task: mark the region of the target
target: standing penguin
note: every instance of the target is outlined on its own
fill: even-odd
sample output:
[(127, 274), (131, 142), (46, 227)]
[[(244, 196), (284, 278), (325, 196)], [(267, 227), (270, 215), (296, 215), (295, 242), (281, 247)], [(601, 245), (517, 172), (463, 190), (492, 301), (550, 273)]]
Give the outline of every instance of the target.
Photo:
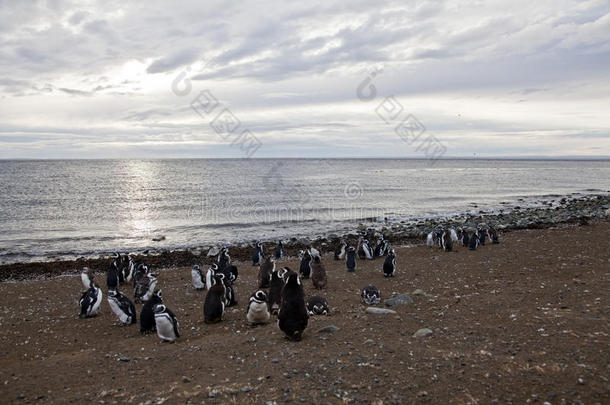
[(212, 264), (210, 268), (208, 270), (207, 269), (205, 282), (207, 290), (208, 288), (209, 290), (214, 283), (214, 277), (218, 271), (218, 267), (217, 264)]
[(334, 259), (336, 260), (340, 260), (344, 259), (346, 252), (347, 243), (343, 241), (341, 241), (337, 246), (334, 251)]
[(122, 325), (128, 325), (137, 323), (136, 316), (136, 310), (134, 305), (128, 297), (120, 292), (115, 290), (109, 290), (107, 294), (107, 298), (109, 305), (114, 313), (118, 316), (120, 321)]
[(145, 302), (149, 300), (153, 294), (158, 281), (156, 274), (148, 273), (146, 275), (139, 279), (134, 290), (134, 299), (136, 303), (141, 303)]
[(204, 322), (209, 324), (219, 322), (222, 320), (225, 308), (226, 290), (224, 282), (224, 274), (219, 273), (214, 275), (212, 282), (212, 286), (209, 288), (205, 298), (203, 310), (204, 314)]
[(88, 267), (84, 267), (81, 273), (81, 280), (83, 285), (85, 289), (89, 289), (91, 285), (91, 282), (95, 281), (94, 280), (94, 274)]
[(223, 281), (225, 288), (225, 301), (226, 307), (231, 307), (237, 305), (236, 294), (235, 288), (232, 281), (223, 273), (219, 273), (225, 277), (223, 277)]
[(171, 310), (162, 304), (159, 304), (154, 307), (154, 316), (157, 334), (162, 341), (169, 342), (173, 342), (180, 337), (178, 320)]
[(378, 304), (381, 300), (381, 294), (379, 290), (376, 286), (372, 285), (367, 285), (369, 286), (364, 287), (361, 293), (364, 302), (368, 305), (374, 305)]
[(283, 258), (284, 254), (283, 244), (281, 240), (279, 240), (275, 251), (275, 258), (276, 260), (280, 260)]
[(492, 244), (499, 244), (499, 239), (497, 231), (496, 232), (495, 228), (491, 228), (488, 230), (488, 234), (490, 241), (491, 239)]
[(96, 282), (91, 282), (89, 289), (84, 292), (81, 297), (79, 301), (79, 305), (81, 309), (79, 317), (84, 318), (93, 317), (97, 315), (99, 311), (103, 296), (102, 291), (95, 283)]
[(427, 234), (426, 243), (428, 247), (434, 247), (434, 246), (436, 242), (436, 233), (433, 231), (431, 231), (431, 232)]
[(191, 272), (192, 284), (194, 289), (197, 290), (201, 290), (205, 289), (205, 284), (203, 275), (200, 269), (199, 265), (194, 265), (192, 268)]
[(309, 279), (311, 275), (311, 267), (312, 257), (309, 251), (310, 250), (305, 250), (301, 259), (299, 271), (301, 275), (304, 279)]
[(463, 246), (468, 247), (469, 245), (469, 241), (470, 241), (468, 232), (466, 231), (462, 231), (462, 244)]
[(238, 277), (238, 270), (236, 266), (237, 265), (229, 264), (223, 271), (223, 272), (228, 279), (228, 280), (232, 282), (232, 283), (236, 281)]
[(359, 244), (358, 251), (358, 255), (360, 259), (366, 259), (370, 260), (373, 259), (373, 253), (372, 249), (369, 244), (369, 241), (366, 239), (362, 239), (361, 237)]
[(486, 241), (486, 235), (487, 231), (480, 227), (479, 227), (476, 232), (477, 232), (477, 236), (479, 240), (479, 244), (484, 246)]
[(118, 286), (119, 282), (119, 274), (118, 269), (116, 263), (116, 261), (113, 261), (110, 265), (110, 267), (107, 272), (106, 282), (107, 284), (107, 289), (110, 290), (116, 290)]
[(147, 266), (142, 263), (131, 262), (134, 263), (130, 266), (133, 268), (133, 274), (132, 278), (134, 289), (138, 282), (147, 274), (149, 270)]
[(350, 272), (354, 272), (356, 268), (356, 249), (351, 246), (347, 248), (346, 255), (346, 263), (347, 271)]
[(308, 299), (306, 303), (307, 309), (309, 315), (329, 315), (329, 309), (328, 304), (326, 299), (320, 296), (313, 296)]
[(453, 251), (452, 250), (453, 245), (451, 233), (447, 230), (445, 228), (442, 233), (441, 239), (442, 245), (443, 250), (447, 252)]
[(315, 256), (313, 260), (313, 264), (311, 265), (312, 275), (311, 275), (313, 286), (318, 289), (322, 289), (326, 288), (327, 284), (327, 274), (325, 269), (321, 262), (320, 256)]
[(287, 268), (283, 268), (279, 270), (275, 270), (272, 272), (269, 290), (268, 300), (270, 308), (271, 314), (276, 315), (279, 309), (280, 304), (281, 300), (281, 293), (285, 283), (282, 277), (282, 273), (286, 272), (291, 270)]
[(111, 265), (116, 271), (116, 272), (118, 278), (118, 282), (119, 284), (123, 284), (125, 280), (124, 277), (125, 272), (124, 271), (123, 267), (124, 260), (123, 262), (123, 257), (118, 252), (114, 252), (114, 259)]
[(476, 250), (478, 246), (479, 242), (479, 239), (475, 230), (472, 235), (469, 237), (468, 246), (470, 250)]
[(394, 249), (390, 249), (388, 253), (384, 262), (383, 267), (384, 276), (387, 277), (393, 277), (395, 273), (396, 267), (396, 260), (395, 253)]
[(449, 231), (452, 243), (457, 243), (459, 239), (458, 234), (455, 229), (451, 228), (450, 227)]
[(257, 266), (261, 264), (260, 263), (263, 257), (263, 246), (262, 242), (257, 242), (255, 246), (255, 250), (252, 257), (253, 262), (253, 266)]
[(163, 303), (162, 292), (161, 290), (155, 290), (150, 299), (143, 305), (140, 316), (140, 333), (145, 334), (156, 329), (154, 314), (154, 308), (155, 306)]
[(386, 251), (386, 246), (387, 248), (386, 242), (383, 238), (383, 236), (379, 236), (381, 237), (377, 240), (374, 250), (374, 257), (380, 257), (384, 256), (387, 252)]
[(218, 269), (222, 271), (228, 266), (230, 265), (231, 261), (231, 259), (228, 253), (228, 249), (227, 247), (223, 247), (220, 251), (218, 255), (217, 260)]
[(269, 321), (270, 317), (269, 307), (267, 300), (267, 294), (262, 290), (258, 290), (251, 296), (248, 304), (246, 317), (248, 322), (249, 326), (253, 326), (261, 324), (265, 324)]
[(264, 262), (260, 265), (258, 277), (258, 288), (268, 288), (271, 278), (272, 273), (275, 269), (275, 264), (274, 259), (270, 256), (265, 257)]
[(287, 281), (282, 291), (282, 295), (281, 304), (278, 315), (278, 327), (285, 333), (287, 338), (298, 341), (301, 340), (303, 331), (306, 329), (308, 322), (308, 315), (305, 303), (303, 288), (299, 276), (295, 273), (290, 273)]

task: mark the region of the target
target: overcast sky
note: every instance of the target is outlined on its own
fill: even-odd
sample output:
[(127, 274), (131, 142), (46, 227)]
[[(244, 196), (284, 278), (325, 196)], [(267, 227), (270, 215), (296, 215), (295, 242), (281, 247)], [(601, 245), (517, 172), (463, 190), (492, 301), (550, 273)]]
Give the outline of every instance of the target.
[[(0, 158), (153, 157), (244, 157), (244, 152), (235, 141), (246, 130), (262, 144), (252, 157), (423, 157), (418, 142), (431, 135), (446, 149), (445, 156), (610, 156), (610, 2), (602, 0), (580, 1), (555, 0), (521, 1), (358, 1), (254, 2), (205, 1), (179, 2), (45, 1), (37, 2), (0, 0)], [(410, 114), (426, 129), (417, 141), (406, 142), (394, 131), (397, 124)], [(217, 133), (210, 124), (226, 107), (241, 123), (232, 133)], [(219, 102), (210, 113), (198, 114), (190, 105), (204, 89)], [(387, 97), (401, 105), (390, 112)]]

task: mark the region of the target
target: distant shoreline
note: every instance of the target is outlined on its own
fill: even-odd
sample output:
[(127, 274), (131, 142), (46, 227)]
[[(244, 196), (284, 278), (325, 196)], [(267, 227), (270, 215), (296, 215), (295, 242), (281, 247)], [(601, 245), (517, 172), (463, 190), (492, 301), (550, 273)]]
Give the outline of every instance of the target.
[[(441, 226), (469, 229), (481, 225), (494, 227), (503, 233), (521, 229), (541, 229), (563, 224), (578, 224), (585, 225), (591, 222), (607, 220), (610, 215), (610, 194), (594, 194), (577, 197), (556, 197), (548, 200), (559, 202), (559, 206), (521, 208), (516, 207), (494, 213), (460, 214), (448, 217), (421, 218), (413, 221), (402, 221), (398, 223), (372, 222), (362, 223), (344, 235), (330, 234), (311, 238), (293, 237), (284, 244), (286, 256), (296, 256), (298, 251), (312, 244), (324, 253), (333, 251), (341, 239), (353, 245), (361, 235), (375, 240), (382, 233), (384, 238), (396, 246), (423, 243), (428, 232)], [(95, 271), (106, 271), (110, 257), (90, 258), (81, 258), (73, 260), (63, 260), (17, 263), (0, 265), (0, 281), (32, 279), (79, 272), (82, 267), (88, 267)], [(195, 264), (205, 265), (212, 263), (207, 256), (208, 250), (215, 245), (208, 245), (182, 249), (159, 249), (153, 253), (132, 253), (133, 258), (146, 262), (153, 269), (191, 266)], [(236, 245), (229, 245), (231, 257), (235, 260), (246, 262), (250, 260), (252, 250), (250, 246), (244, 243)], [(267, 253), (275, 248), (276, 240), (263, 240)]]
[[(163, 157), (151, 156), (149, 157), (123, 157), (119, 158), (111, 157), (87, 158), (70, 158), (66, 157), (56, 158), (28, 158), (24, 157), (12, 158), (0, 158), (0, 162), (5, 161), (15, 162), (16, 161), (107, 161), (150, 160), (403, 160), (426, 161), (431, 159), (419, 157), (406, 157), (402, 156), (390, 157), (368, 157), (364, 156), (352, 157), (318, 157), (314, 158), (308, 157), (260, 157), (254, 158), (232, 157)], [(478, 161), (482, 160), (501, 161), (583, 161), (592, 162), (596, 161), (603, 162), (610, 161), (610, 156), (602, 155), (596, 155), (594, 156), (560, 156), (556, 157), (546, 156), (516, 156), (496, 157), (490, 156), (464, 157), (441, 157), (436, 160), (449, 161), (453, 160), (468, 161)]]

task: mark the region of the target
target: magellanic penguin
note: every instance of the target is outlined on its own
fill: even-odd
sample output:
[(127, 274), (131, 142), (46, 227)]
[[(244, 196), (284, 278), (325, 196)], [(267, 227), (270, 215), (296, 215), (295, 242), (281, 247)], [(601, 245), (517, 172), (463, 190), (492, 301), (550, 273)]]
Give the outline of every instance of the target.
[(360, 259), (365, 259), (369, 260), (373, 259), (373, 252), (371, 246), (370, 248), (369, 242), (367, 239), (363, 239), (361, 238), (359, 245), (358, 251), (358, 255)]
[(459, 239), (458, 234), (455, 229), (451, 228), (450, 227), (449, 231), (452, 243), (457, 243)]
[(124, 275), (125, 273), (123, 267), (123, 257), (118, 252), (114, 252), (114, 259), (112, 263), (111, 262), (111, 267), (115, 269), (118, 281), (119, 284), (123, 284), (125, 280), (124, 279)]
[(250, 297), (247, 309), (247, 314), (246, 316), (249, 326), (252, 326), (269, 323), (270, 315), (267, 299), (267, 294), (262, 290), (258, 290)]
[(313, 245), (309, 245), (308, 250), (312, 258), (316, 256), (320, 256), (320, 254), (319, 250), (316, 249)]
[(490, 241), (491, 239), (492, 244), (499, 244), (499, 239), (498, 234), (495, 228), (489, 228), (488, 230), (488, 234)]
[(374, 257), (381, 257), (386, 255), (387, 253), (387, 242), (383, 239), (383, 235), (381, 235), (378, 239), (375, 246), (374, 251)]
[(305, 250), (301, 259), (300, 265), (299, 272), (304, 279), (309, 279), (311, 275), (311, 267), (312, 257), (309, 250)]
[(281, 293), (285, 283), (283, 278), (283, 274), (290, 271), (290, 269), (285, 267), (286, 268), (279, 269), (272, 272), (269, 290), (268, 300), (270, 308), (271, 314), (276, 315), (279, 309), (280, 304), (281, 300)]
[(225, 277), (223, 277), (223, 281), (225, 288), (225, 302), (227, 307), (231, 307), (237, 305), (237, 301), (235, 287), (233, 283), (224, 273), (220, 273)]
[(106, 279), (107, 287), (108, 290), (115, 290), (118, 288), (119, 282), (119, 271), (117, 267), (116, 261), (112, 261), (109, 268), (107, 271), (107, 275)]
[(312, 296), (307, 300), (306, 304), (307, 310), (309, 315), (328, 315), (330, 311), (329, 310), (328, 304), (326, 299), (320, 296)]
[(252, 257), (253, 262), (253, 266), (258, 266), (262, 260), (264, 252), (263, 251), (263, 246), (262, 242), (257, 242), (255, 246), (255, 250)]
[(138, 263), (133, 261), (130, 262), (130, 266), (132, 269), (132, 280), (134, 288), (135, 290), (135, 287), (140, 279), (144, 277), (148, 272), (148, 267), (142, 263)]
[(356, 268), (356, 249), (351, 246), (347, 248), (346, 253), (346, 263), (347, 271), (350, 272), (354, 272)]
[(347, 246), (346, 242), (342, 241), (337, 245), (337, 246), (334, 251), (334, 259), (337, 260), (343, 260), (345, 256), (346, 252), (346, 248)]
[(430, 247), (434, 247), (436, 243), (436, 238), (435, 240), (436, 234), (434, 231), (431, 231), (431, 232), (427, 234), (426, 243), (427, 246)]
[(84, 267), (81, 273), (81, 280), (83, 285), (85, 289), (89, 289), (91, 285), (91, 282), (95, 281), (94, 280), (94, 274), (88, 267)]
[(209, 324), (219, 322), (222, 320), (226, 304), (226, 290), (224, 282), (224, 274), (219, 273), (214, 275), (212, 282), (212, 286), (209, 288), (205, 298), (203, 310), (204, 314), (204, 322)]
[(279, 240), (275, 251), (275, 260), (280, 260), (283, 258), (284, 254), (283, 244), (281, 240)]
[(207, 290), (208, 288), (209, 290), (214, 283), (214, 276), (217, 274), (218, 270), (218, 265), (214, 263), (211, 266), (207, 271), (206, 274), (205, 282)]
[(120, 321), (122, 325), (128, 325), (137, 323), (136, 314), (136, 310), (134, 305), (128, 297), (120, 292), (115, 290), (109, 290), (107, 294), (107, 299), (110, 307), (113, 312), (118, 316)]
[(142, 303), (148, 301), (153, 294), (158, 281), (156, 274), (148, 273), (146, 275), (139, 279), (134, 290), (134, 299), (136, 303)]
[(201, 290), (205, 289), (205, 283), (203, 275), (199, 266), (200, 265), (194, 265), (192, 268), (191, 272), (192, 284), (194, 289), (197, 290)]
[(265, 257), (263, 262), (260, 266), (258, 276), (258, 288), (268, 288), (271, 278), (272, 273), (275, 269), (275, 261), (270, 255)]
[(364, 302), (368, 305), (374, 305), (378, 304), (381, 300), (381, 294), (379, 290), (376, 286), (372, 285), (368, 285), (362, 289), (361, 295)]
[(231, 264), (231, 259), (227, 247), (222, 247), (217, 257), (217, 261), (218, 269), (222, 271), (228, 266)]
[(92, 281), (88, 290), (83, 293), (79, 301), (79, 305), (81, 309), (79, 317), (82, 318), (95, 317), (99, 312), (100, 308), (103, 297), (102, 290)]
[(464, 230), (463, 232), (462, 230), (462, 245), (466, 247), (470, 246), (469, 245), (469, 241), (470, 241), (468, 232)]
[(144, 334), (149, 332), (155, 330), (156, 324), (155, 326), (154, 309), (155, 306), (163, 303), (162, 292), (161, 290), (155, 290), (150, 299), (143, 305), (140, 316), (140, 332)]
[(327, 275), (326, 270), (321, 262), (320, 256), (314, 256), (313, 262), (311, 266), (312, 273), (311, 275), (313, 286), (318, 289), (322, 289), (326, 288), (327, 284)]
[(486, 241), (486, 237), (487, 231), (482, 228), (481, 227), (477, 229), (477, 236), (479, 240), (479, 244), (484, 246)]
[(475, 230), (472, 235), (469, 236), (468, 245), (469, 249), (472, 250), (476, 250), (478, 246), (479, 242), (479, 239), (477, 235), (477, 231)]
[(162, 341), (169, 342), (173, 342), (180, 337), (178, 320), (171, 310), (162, 304), (158, 304), (153, 309), (157, 335)]
[(283, 289), (281, 303), (278, 315), (278, 326), (285, 334), (287, 338), (298, 341), (301, 340), (303, 331), (306, 329), (308, 322), (308, 315), (305, 303), (303, 288), (299, 276), (292, 272), (288, 277), (286, 284)]
[(394, 249), (390, 248), (388, 253), (383, 264), (383, 272), (385, 277), (392, 277), (395, 275), (396, 265), (396, 258)]
[(447, 230), (445, 228), (442, 233), (441, 239), (443, 251), (449, 252), (452, 251), (453, 245), (451, 233)]

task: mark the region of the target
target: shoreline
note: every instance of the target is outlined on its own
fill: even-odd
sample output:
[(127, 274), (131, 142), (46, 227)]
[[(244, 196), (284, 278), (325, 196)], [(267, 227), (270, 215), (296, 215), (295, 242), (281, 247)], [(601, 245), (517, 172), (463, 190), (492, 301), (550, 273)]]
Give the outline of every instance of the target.
[[(540, 201), (541, 206), (527, 207), (514, 206), (489, 212), (481, 211), (477, 214), (469, 213), (413, 219), (394, 222), (372, 222), (361, 223), (350, 231), (341, 235), (329, 232), (326, 236), (291, 238), (284, 242), (285, 254), (289, 257), (294, 257), (311, 243), (323, 253), (332, 252), (341, 239), (354, 244), (360, 236), (373, 237), (377, 234), (382, 234), (392, 245), (401, 246), (423, 243), (428, 232), (441, 226), (472, 228), (480, 225), (493, 226), (502, 234), (521, 229), (542, 229), (564, 224), (586, 224), (593, 222), (606, 220), (610, 215), (610, 194), (591, 194), (575, 196), (552, 195)], [(0, 264), (0, 281), (35, 279), (77, 273), (84, 267), (88, 267), (95, 272), (105, 272), (111, 257), (89, 258), (80, 257), (74, 260), (62, 260)], [(153, 269), (189, 267), (194, 264), (207, 265), (212, 263), (206, 253), (216, 245), (209, 244), (198, 247), (179, 249), (160, 249), (151, 255), (139, 252), (130, 254), (137, 260), (146, 262)], [(228, 245), (233, 260), (245, 262), (250, 261), (252, 250), (250, 243)], [(276, 240), (262, 240), (267, 252), (275, 248)]]

